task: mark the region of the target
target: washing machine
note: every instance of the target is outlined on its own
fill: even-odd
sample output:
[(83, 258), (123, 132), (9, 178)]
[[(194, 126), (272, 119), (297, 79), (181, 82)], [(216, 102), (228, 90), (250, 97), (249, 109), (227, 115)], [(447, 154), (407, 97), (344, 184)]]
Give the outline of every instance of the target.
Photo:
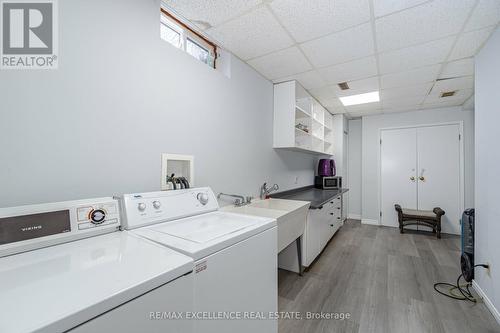
[(212, 333), (236, 332), (241, 333), (272, 333), (277, 332), (277, 254), (277, 233), (276, 220), (220, 211), (218, 203), (211, 188), (193, 188), (173, 191), (129, 194), (122, 197), (123, 225), (131, 234), (137, 235), (190, 257), (195, 261), (194, 278), (194, 311), (193, 316), (195, 332)]
[(180, 332), (193, 332), (193, 322), (172, 315), (173, 312), (188, 312), (193, 310), (193, 274), (194, 262), (191, 258), (130, 233), (119, 231), (121, 221), (118, 202), (112, 198), (101, 198), (0, 209), (0, 332), (10, 333), (39, 332)]

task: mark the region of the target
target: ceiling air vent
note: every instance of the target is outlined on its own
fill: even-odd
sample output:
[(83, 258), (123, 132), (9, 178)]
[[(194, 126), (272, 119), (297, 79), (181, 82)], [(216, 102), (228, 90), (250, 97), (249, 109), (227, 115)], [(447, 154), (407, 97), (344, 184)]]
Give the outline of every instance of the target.
[(449, 92), (445, 92), (441, 93), (441, 98), (454, 96), (456, 92), (457, 91), (447, 91)]
[(342, 83), (338, 83), (339, 88), (342, 90), (346, 90), (350, 89), (347, 82), (340, 82)]

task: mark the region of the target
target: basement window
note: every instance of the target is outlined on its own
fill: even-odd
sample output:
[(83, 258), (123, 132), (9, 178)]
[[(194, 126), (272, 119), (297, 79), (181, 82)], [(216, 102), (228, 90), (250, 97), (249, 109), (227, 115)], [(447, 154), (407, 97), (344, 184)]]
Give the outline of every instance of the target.
[(160, 37), (165, 41), (189, 54), (198, 60), (213, 68), (216, 68), (217, 48), (215, 44), (189, 27), (163, 8), (161, 8), (160, 33)]

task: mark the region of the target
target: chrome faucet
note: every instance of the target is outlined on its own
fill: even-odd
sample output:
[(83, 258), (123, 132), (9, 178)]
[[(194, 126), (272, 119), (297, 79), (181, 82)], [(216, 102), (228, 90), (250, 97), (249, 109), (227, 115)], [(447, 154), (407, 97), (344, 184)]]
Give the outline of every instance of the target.
[(220, 199), (221, 196), (223, 196), (235, 198), (234, 205), (237, 207), (243, 206), (251, 203), (252, 197), (248, 196), (245, 198), (244, 196), (238, 195), (222, 193), (222, 192), (218, 194), (217, 199)]
[(266, 182), (261, 186), (260, 191), (260, 199), (265, 199), (267, 196), (268, 195), (273, 192), (279, 190), (279, 186), (276, 184), (269, 188), (267, 188), (267, 184)]

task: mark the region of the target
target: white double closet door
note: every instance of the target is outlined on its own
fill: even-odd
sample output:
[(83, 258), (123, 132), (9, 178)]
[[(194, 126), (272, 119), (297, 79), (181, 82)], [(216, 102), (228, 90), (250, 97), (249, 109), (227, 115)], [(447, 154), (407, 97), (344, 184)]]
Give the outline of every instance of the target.
[[(397, 213), (394, 208), (394, 204), (398, 203), (404, 208), (426, 210), (431, 210), (435, 207), (441, 207), (446, 213), (442, 220), (442, 232), (460, 234), (460, 219), (463, 206), (461, 159), (461, 126), (457, 124), (424, 127), (381, 130), (381, 225), (398, 227)], [(427, 227), (418, 226), (421, 230), (431, 230)]]

